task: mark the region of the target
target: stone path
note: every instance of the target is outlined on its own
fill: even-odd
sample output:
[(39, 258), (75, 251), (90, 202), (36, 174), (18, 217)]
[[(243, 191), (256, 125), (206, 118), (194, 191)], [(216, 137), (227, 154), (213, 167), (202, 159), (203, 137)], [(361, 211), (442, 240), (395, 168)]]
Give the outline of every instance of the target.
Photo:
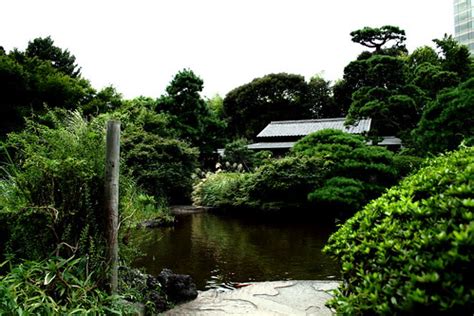
[(266, 282), (254, 283), (239, 289), (223, 292), (216, 290), (212, 290), (201, 292), (196, 300), (186, 303), (166, 312), (165, 315), (332, 315), (331, 310), (326, 307), (325, 303), (331, 296), (330, 291), (337, 288), (340, 282), (335, 281), (277, 281), (275, 282)]

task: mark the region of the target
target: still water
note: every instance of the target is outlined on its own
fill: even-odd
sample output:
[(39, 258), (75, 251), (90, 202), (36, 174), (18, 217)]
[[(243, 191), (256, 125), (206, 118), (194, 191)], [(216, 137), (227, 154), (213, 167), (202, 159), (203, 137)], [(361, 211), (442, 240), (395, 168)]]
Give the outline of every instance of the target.
[(190, 274), (200, 290), (212, 288), (231, 286), (236, 283), (254, 281), (333, 279), (340, 279), (339, 267), (334, 260), (320, 253), (329, 236), (335, 229), (334, 225), (318, 224), (314, 220), (296, 219), (272, 219), (267, 216), (263, 218), (239, 218), (208, 213), (177, 215), (177, 224), (172, 227), (149, 229), (141, 229), (135, 232), (134, 242), (143, 254), (133, 263), (135, 267), (144, 268), (147, 273), (157, 275), (164, 268), (170, 268), (176, 273)]

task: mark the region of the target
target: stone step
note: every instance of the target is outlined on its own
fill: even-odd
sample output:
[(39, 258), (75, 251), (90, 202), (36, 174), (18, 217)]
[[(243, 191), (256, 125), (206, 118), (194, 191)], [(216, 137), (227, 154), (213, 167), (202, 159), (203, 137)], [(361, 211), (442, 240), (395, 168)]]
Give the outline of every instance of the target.
[(273, 282), (264, 282), (252, 283), (239, 289), (228, 291), (211, 290), (200, 292), (197, 299), (192, 301), (178, 306), (173, 309), (166, 312), (165, 315), (323, 315), (333, 315), (333, 312), (325, 306), (326, 301), (332, 297), (331, 292), (339, 286), (340, 282), (336, 281), (275, 281)]

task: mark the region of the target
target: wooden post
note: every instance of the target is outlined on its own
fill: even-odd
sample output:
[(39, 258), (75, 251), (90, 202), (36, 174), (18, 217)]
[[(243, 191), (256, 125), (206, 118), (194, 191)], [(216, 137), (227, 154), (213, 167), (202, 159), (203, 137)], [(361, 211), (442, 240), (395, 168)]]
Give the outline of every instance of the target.
[(119, 166), (120, 144), (120, 122), (111, 120), (107, 124), (106, 147), (105, 186), (105, 208), (107, 219), (106, 235), (107, 239), (107, 259), (109, 266), (109, 270), (110, 276), (109, 280), (110, 284), (110, 290), (112, 294), (117, 293), (118, 279), (118, 214), (119, 192)]

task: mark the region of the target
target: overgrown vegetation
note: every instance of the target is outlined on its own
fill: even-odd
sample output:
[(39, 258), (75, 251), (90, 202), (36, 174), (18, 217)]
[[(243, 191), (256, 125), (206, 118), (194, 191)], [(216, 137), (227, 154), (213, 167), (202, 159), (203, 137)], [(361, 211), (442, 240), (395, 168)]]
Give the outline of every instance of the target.
[[(104, 123), (100, 120), (87, 123), (78, 112), (64, 112), (64, 119), (51, 112), (48, 119), (51, 127), (28, 119), (24, 132), (10, 134), (3, 148), (11, 154), (12, 163), (5, 167), (7, 177), (1, 181), (3, 189), (0, 194), (1, 218), (7, 227), (8, 234), (5, 251), (25, 259), (42, 259), (53, 253), (67, 257), (73, 254), (89, 256), (93, 268), (102, 261), (103, 245), (103, 233), (105, 226), (103, 210), (103, 173), (105, 169), (105, 134)], [(144, 204), (137, 201), (137, 191), (131, 179), (124, 179), (121, 193), (122, 217), (131, 220), (134, 202)], [(156, 208), (157, 213), (162, 212)]]
[(373, 201), (344, 224), (336, 233), (331, 236), (325, 251), (335, 257), (341, 262), (344, 282), (330, 304), (337, 309), (338, 313), (351, 315), (374, 314), (392, 315), (397, 314), (416, 314), (421, 313), (455, 315), (470, 315), (474, 310), (473, 300), (474, 279), (472, 270), (474, 239), (474, 147), (467, 147), (428, 161), (426, 166), (391, 189), (379, 199)]
[[(47, 117), (28, 120), (23, 131), (9, 135), (2, 149), (10, 153), (11, 162), (3, 167), (4, 173), (0, 182), (0, 224), (2, 228), (2, 254), (11, 258), (12, 265), (23, 260), (30, 260), (12, 268), (1, 280), (6, 299), (3, 312), (20, 311), (35, 313), (89, 312), (102, 314), (116, 299), (110, 298), (103, 292), (107, 266), (105, 260), (105, 215), (103, 209), (103, 196), (105, 161), (105, 133), (103, 120), (85, 121), (79, 112), (57, 112), (49, 112)], [(121, 176), (121, 235), (143, 217), (144, 211), (148, 210), (148, 216), (166, 218), (163, 207), (150, 197), (141, 192), (132, 179)], [(126, 248), (123, 244), (122, 260), (126, 260)], [(67, 261), (61, 258), (76, 258)], [(49, 259), (53, 254), (57, 259)], [(10, 301), (16, 295), (18, 299)], [(48, 278), (55, 279), (53, 283)]]

